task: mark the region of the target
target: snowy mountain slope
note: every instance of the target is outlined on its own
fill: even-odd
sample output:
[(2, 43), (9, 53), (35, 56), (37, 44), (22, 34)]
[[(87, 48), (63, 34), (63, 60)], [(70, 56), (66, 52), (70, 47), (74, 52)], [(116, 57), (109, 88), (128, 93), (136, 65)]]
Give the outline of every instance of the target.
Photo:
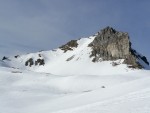
[(71, 109), (64, 110), (56, 112), (52, 112), (55, 113), (100, 113), (98, 112), (107, 113), (138, 113), (149, 113), (150, 109), (149, 105), (150, 100), (149, 96), (150, 92), (149, 89), (145, 89), (137, 92), (131, 93), (130, 93), (126, 95), (109, 100), (95, 103), (93, 104), (86, 105), (84, 106)]
[(149, 64), (149, 63), (144, 55), (139, 54), (136, 50), (132, 49), (128, 34), (126, 33), (117, 31), (110, 27), (106, 27), (105, 29), (101, 30), (101, 32), (95, 35), (91, 36), (87, 38), (82, 38), (78, 40), (73, 40), (64, 45), (61, 46), (57, 49), (48, 51), (44, 51), (22, 55), (17, 55), (13, 57), (5, 58), (3, 58), (3, 61), (10, 67), (18, 68), (23, 70), (26, 69), (37, 72), (44, 72), (51, 73), (57, 75), (74, 75), (76, 74), (80, 75), (89, 74), (95, 75), (104, 74), (118, 74), (125, 73), (134, 69), (140, 69), (144, 68), (146, 69), (150, 69)]
[(149, 64), (145, 56), (140, 54), (131, 47), (131, 43), (127, 33), (118, 32), (111, 28), (107, 27), (99, 33), (95, 35), (91, 36), (87, 38), (82, 38), (78, 40), (73, 40), (64, 45), (60, 46), (58, 49), (47, 51), (41, 51), (36, 53), (32, 53), (21, 55), (16, 55), (12, 57), (4, 57), (0, 62), (0, 113), (144, 113), (150, 113), (150, 77)]
[[(39, 72), (44, 72), (56, 74), (60, 75), (65, 74), (70, 75), (75, 74), (99, 74), (99, 72), (103, 73), (107, 74), (105, 71), (103, 72), (104, 68), (102, 68), (105, 64), (107, 68), (112, 68), (111, 62), (109, 62), (95, 63), (91, 62), (91, 60), (89, 56), (91, 49), (88, 47), (87, 47), (90, 42), (95, 38), (93, 37), (89, 37), (91, 38), (83, 38), (79, 40), (78, 41), (79, 46), (72, 51), (69, 51), (65, 53), (64, 52), (63, 50), (59, 49), (52, 51), (46, 51), (35, 53), (28, 54), (26, 55), (22, 55), (17, 58), (13, 57), (10, 57), (9, 60), (5, 60), (5, 61), (10, 67), (14, 67), (18, 68), (25, 69), (33, 70)], [(35, 60), (39, 58), (44, 59), (46, 63), (45, 64), (44, 66), (34, 66), (28, 67), (24, 65), (27, 60), (29, 59), (32, 58)], [(88, 65), (88, 69), (84, 70), (84, 69), (86, 65)], [(117, 73), (117, 69), (114, 68), (114, 73)], [(95, 73), (93, 73), (92, 69), (97, 70)], [(71, 57), (73, 58), (69, 61), (65, 61), (70, 58), (71, 58)], [(126, 65), (124, 65), (122, 71), (125, 67), (126, 69)], [(39, 53), (42, 56), (40, 57), (39, 57)], [(99, 68), (100, 66), (101, 68), (101, 69)], [(126, 71), (125, 69), (124, 71)]]
[(36, 113), (67, 113), (79, 113), (83, 112), (90, 113), (96, 113), (101, 112), (108, 113), (115, 113), (113, 112), (119, 113), (132, 112), (141, 113), (142, 110), (147, 113), (150, 113), (149, 107), (150, 105), (150, 101), (149, 103), (150, 98), (149, 93), (150, 95), (150, 71), (146, 71), (142, 70), (137, 71), (129, 72), (125, 74), (113, 75), (83, 75), (65, 76), (61, 76), (63, 75), (58, 76), (46, 73), (39, 73), (28, 71), (23, 71), (18, 69), (10, 68), (0, 67), (0, 112), (3, 113), (7, 112), (8, 113), (31, 113), (29, 112)]
[[(32, 53), (25, 55), (15, 56), (18, 58), (12, 57), (11, 57), (7, 60), (8, 59), (4, 60), (5, 63), (11, 67), (19, 68), (24, 70), (25, 69), (31, 70), (37, 72), (45, 72), (54, 74), (59, 75), (69, 75), (82, 74), (80, 75), (89, 74), (97, 75), (100, 74), (116, 74), (125, 73), (132, 70), (133, 69), (128, 68), (126, 64), (123, 63), (124, 60), (122, 59), (117, 60), (113, 61), (108, 61), (92, 62), (92, 58), (94, 57), (89, 57), (91, 52), (91, 48), (87, 46), (89, 45), (88, 44), (94, 40), (95, 36), (92, 36), (88, 38), (83, 38), (77, 41), (78, 45), (78, 47), (72, 49), (74, 50), (65, 52), (59, 48), (55, 50), (38, 52), (36, 53)], [(25, 64), (29, 59), (33, 59), (33, 61), (36, 61), (38, 59), (43, 59), (45, 63), (46, 64), (38, 66), (40, 65), (25, 66)], [(139, 60), (144, 67), (148, 68), (150, 67), (141, 60)], [(114, 61), (116, 64), (116, 66), (113, 66)], [(108, 71), (104, 70), (107, 68)], [(120, 64), (122, 65), (117, 65)]]

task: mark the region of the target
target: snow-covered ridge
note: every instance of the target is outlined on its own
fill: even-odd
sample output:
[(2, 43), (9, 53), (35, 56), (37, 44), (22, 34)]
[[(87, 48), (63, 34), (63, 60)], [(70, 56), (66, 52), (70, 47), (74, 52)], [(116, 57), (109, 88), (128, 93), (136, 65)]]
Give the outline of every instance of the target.
[[(5, 60), (6, 64), (10, 66), (10, 67), (17, 68), (24, 70), (25, 69), (37, 72), (41, 72), (50, 73), (57, 75), (73, 75), (78, 74), (83, 75), (90, 74), (94, 75), (103, 74), (114, 74), (125, 73), (132, 70), (127, 68), (127, 65), (123, 64), (120, 63), (124, 62), (121, 59), (116, 61), (117, 64), (121, 64), (121, 65), (116, 66), (112, 66), (113, 61), (108, 61), (98, 62), (96, 63), (92, 62), (92, 56), (91, 58), (89, 57), (91, 53), (91, 48), (87, 46), (94, 40), (95, 36), (92, 36), (88, 38), (82, 38), (76, 42), (78, 43), (78, 48), (71, 48), (74, 49), (66, 52), (65, 52), (59, 48), (55, 50), (45, 51), (34, 53), (27, 54), (25, 55), (20, 55), (16, 57), (18, 58), (12, 57), (11, 57)], [(27, 66), (25, 65), (28, 60), (32, 58), (34, 63), (37, 59), (44, 59), (45, 64), (43, 65), (35, 65)], [(106, 71), (106, 69), (108, 70), (110, 71)]]
[[(133, 68), (128, 68), (137, 66), (142, 67), (146, 69), (150, 69), (148, 65), (148, 62), (145, 57), (139, 54), (134, 50), (133, 49), (130, 53), (130, 41), (128, 40), (128, 36), (126, 33), (118, 32), (111, 28), (106, 28), (101, 32), (103, 33), (104, 31), (104, 34), (96, 35), (91, 36), (87, 38), (82, 38), (78, 40), (73, 40), (62, 46), (57, 49), (48, 51), (42, 51), (35, 53), (31, 53), (24, 55), (17, 55), (13, 57), (10, 57), (3, 60), (9, 67), (17, 68), (21, 69), (25, 69), (37, 72), (42, 72), (51, 73), (57, 75), (63, 74), (67, 75), (82, 74), (80, 75), (89, 74), (96, 74), (94, 75), (103, 74), (115, 74), (126, 73), (126, 72), (134, 70)], [(100, 38), (104, 36), (109, 42), (110, 44), (110, 42), (107, 38), (107, 31), (108, 33), (108, 39), (111, 35), (113, 36), (111, 40), (116, 37), (115, 41), (121, 40), (121, 39), (123, 36), (123, 42), (124, 44), (128, 44), (124, 47), (119, 45), (117, 45), (121, 47), (116, 47), (115, 43), (117, 44), (122, 42), (117, 42), (117, 43), (113, 41), (112, 45), (108, 48), (110, 52), (111, 52), (111, 48), (115, 48), (112, 51), (114, 51), (115, 52), (109, 54), (127, 54), (123, 52), (124, 48), (126, 47), (126, 48), (125, 52), (129, 51), (128, 56), (112, 58), (108, 56), (108, 58), (115, 59), (113, 60), (104, 60), (106, 55), (108, 54), (106, 50), (107, 48), (104, 48), (100, 51), (99, 51), (103, 45), (99, 49), (99, 45), (96, 44), (100, 43), (101, 45), (101, 42), (96, 42), (100, 40), (105, 44), (103, 39), (98, 39), (100, 36)], [(92, 43), (95, 43), (94, 47), (88, 46)], [(125, 61), (128, 63), (127, 64), (124, 62), (126, 57), (129, 59)], [(116, 49), (121, 48), (122, 47), (121, 51)], [(122, 37), (118, 37), (118, 33)], [(104, 56), (100, 55), (104, 53)], [(136, 66), (130, 65), (128, 64), (132, 64)], [(111, 34), (111, 33), (115, 33), (116, 34)], [(93, 60), (93, 59), (97, 59), (98, 60)], [(95, 51), (95, 53), (92, 52)]]

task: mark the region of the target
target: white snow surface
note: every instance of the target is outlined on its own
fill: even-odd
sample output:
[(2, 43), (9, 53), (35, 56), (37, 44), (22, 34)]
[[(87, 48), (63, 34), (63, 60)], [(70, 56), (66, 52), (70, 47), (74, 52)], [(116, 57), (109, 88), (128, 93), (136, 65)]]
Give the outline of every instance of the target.
[[(0, 61), (0, 113), (150, 113), (150, 70), (145, 70), (129, 69), (126, 64), (122, 64), (123, 59), (114, 61), (121, 65), (112, 66), (112, 61), (106, 61), (94, 63), (90, 61), (93, 59), (89, 57), (91, 50), (87, 45), (95, 38), (93, 37), (89, 37), (78, 40), (78, 47), (73, 49), (73, 51), (67, 51), (65, 54), (62, 50), (58, 49), (51, 51), (44, 51), (36, 53), (32, 53), (25, 55), (21, 55), (17, 58), (11, 57), (6, 61)], [(27, 67), (23, 64), (30, 58), (32, 58), (35, 60), (39, 58), (44, 58), (46, 63), (44, 66), (37, 66)], [(41, 54), (41, 57), (38, 55)], [(65, 61), (69, 59), (69, 61)]]
[(101, 75), (76, 75), (70, 76), (66, 75), (56, 75), (45, 73), (40, 73), (29, 71), (24, 71), (17, 69), (12, 68), (0, 67), (0, 113), (150, 113), (150, 71), (146, 70), (137, 70), (123, 74)]

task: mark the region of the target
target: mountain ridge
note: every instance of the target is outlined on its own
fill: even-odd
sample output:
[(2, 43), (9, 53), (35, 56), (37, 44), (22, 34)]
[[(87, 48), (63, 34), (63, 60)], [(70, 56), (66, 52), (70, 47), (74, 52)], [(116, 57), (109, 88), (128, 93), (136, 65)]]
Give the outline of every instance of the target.
[[(11, 67), (26, 69), (32, 70), (34, 71), (47, 72), (57, 74), (63, 73), (66, 74), (76, 74), (74, 73), (86, 74), (90, 73), (91, 67), (94, 71), (95, 69), (95, 74), (102, 73), (106, 73), (101, 70), (104, 68), (110, 70), (110, 72), (117, 72), (117, 68), (126, 71), (126, 70), (139, 69), (149, 69), (149, 63), (146, 58), (146, 57), (140, 54), (134, 50), (131, 46), (131, 42), (130, 42), (128, 33), (117, 31), (111, 27), (106, 27), (96, 34), (87, 38), (82, 38), (78, 40), (72, 40), (54, 50), (37, 52), (38, 53), (32, 53), (25, 55), (17, 55), (13, 57), (3, 60), (5, 63)], [(85, 67), (89, 69), (85, 71), (83, 71)], [(69, 69), (70, 73), (65, 73), (68, 72)], [(105, 65), (103, 68), (102, 68), (103, 65)]]

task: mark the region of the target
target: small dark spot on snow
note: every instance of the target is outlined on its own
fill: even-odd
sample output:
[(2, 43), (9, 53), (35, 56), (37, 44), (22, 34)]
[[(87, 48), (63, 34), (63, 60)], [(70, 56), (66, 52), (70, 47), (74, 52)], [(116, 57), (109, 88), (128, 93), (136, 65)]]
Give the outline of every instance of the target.
[(101, 86), (101, 88), (105, 88), (105, 86)]

